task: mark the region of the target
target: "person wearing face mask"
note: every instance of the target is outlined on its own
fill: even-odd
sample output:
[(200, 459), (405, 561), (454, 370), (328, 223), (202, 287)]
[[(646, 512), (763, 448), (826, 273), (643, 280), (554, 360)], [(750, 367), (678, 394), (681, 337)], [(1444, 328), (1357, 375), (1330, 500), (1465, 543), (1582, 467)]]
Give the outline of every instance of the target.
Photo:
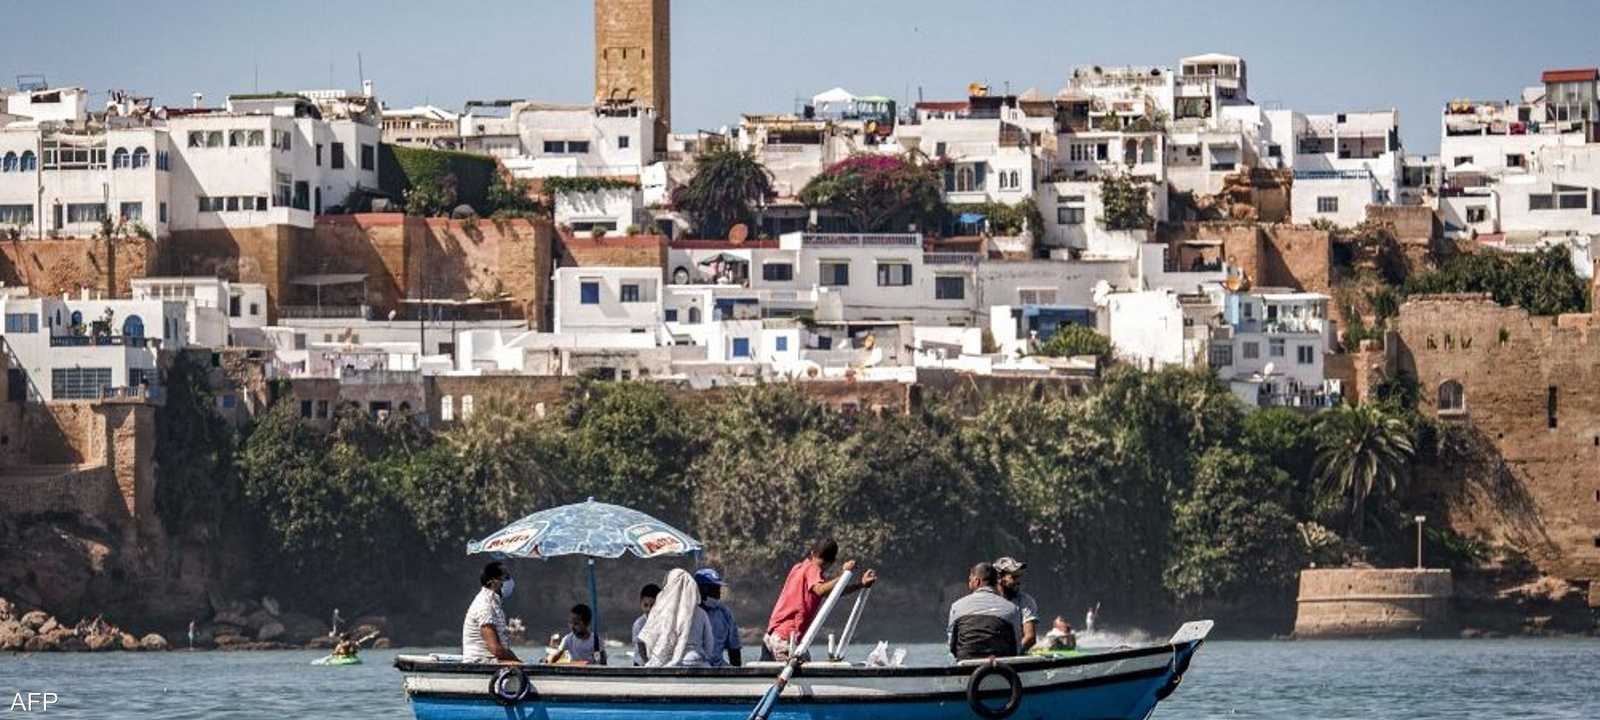
[(522, 662), (510, 649), (510, 635), (502, 602), (514, 591), (515, 581), (500, 562), (489, 562), (480, 575), (481, 588), (466, 612), (462, 634), (462, 653), (466, 662), (495, 662), (511, 664)]

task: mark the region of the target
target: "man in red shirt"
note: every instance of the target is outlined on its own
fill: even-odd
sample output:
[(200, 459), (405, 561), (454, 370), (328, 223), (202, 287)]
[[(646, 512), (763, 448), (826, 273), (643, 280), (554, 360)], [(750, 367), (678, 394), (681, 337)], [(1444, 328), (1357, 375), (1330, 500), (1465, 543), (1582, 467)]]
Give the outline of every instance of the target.
[[(764, 637), (763, 659), (788, 662), (793, 648), (813, 623), (825, 597), (832, 591), (837, 581), (826, 579), (825, 572), (838, 557), (838, 545), (832, 538), (816, 542), (806, 557), (791, 568), (770, 617)], [(845, 594), (852, 593), (874, 584), (877, 578), (875, 571), (868, 568), (859, 580), (846, 587)], [(857, 562), (850, 559), (842, 565), (845, 571), (853, 571)]]

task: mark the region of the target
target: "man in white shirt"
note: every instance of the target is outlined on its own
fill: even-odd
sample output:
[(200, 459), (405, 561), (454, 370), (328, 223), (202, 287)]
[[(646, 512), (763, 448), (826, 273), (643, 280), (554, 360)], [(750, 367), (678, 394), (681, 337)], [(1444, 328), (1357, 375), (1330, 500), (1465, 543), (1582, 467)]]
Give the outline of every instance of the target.
[(497, 662), (510, 664), (522, 662), (510, 649), (510, 636), (502, 604), (503, 598), (511, 596), (515, 582), (499, 561), (486, 564), (480, 578), (481, 589), (468, 608), (464, 620), (462, 634), (462, 654), (467, 662)]

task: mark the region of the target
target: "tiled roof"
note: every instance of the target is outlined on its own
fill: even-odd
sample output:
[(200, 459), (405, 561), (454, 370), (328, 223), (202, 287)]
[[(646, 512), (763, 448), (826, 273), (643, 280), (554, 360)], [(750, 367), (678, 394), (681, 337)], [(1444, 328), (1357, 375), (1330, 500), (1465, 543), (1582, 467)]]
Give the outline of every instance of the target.
[(1585, 82), (1594, 81), (1600, 78), (1600, 69), (1594, 68), (1585, 68), (1583, 69), (1572, 69), (1550, 70), (1543, 72), (1541, 78), (1543, 83)]

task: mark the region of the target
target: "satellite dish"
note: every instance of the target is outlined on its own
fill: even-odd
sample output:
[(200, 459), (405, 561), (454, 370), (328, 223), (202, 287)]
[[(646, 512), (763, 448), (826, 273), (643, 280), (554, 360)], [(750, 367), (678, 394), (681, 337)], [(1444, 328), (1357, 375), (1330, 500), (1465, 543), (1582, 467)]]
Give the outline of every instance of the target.
[(1262, 374), (1265, 376), (1269, 376), (1273, 374), (1275, 370), (1275, 363), (1269, 362), (1263, 367)]
[(730, 245), (741, 245), (748, 239), (749, 233), (749, 228), (743, 223), (733, 225), (729, 230), (728, 238)]

